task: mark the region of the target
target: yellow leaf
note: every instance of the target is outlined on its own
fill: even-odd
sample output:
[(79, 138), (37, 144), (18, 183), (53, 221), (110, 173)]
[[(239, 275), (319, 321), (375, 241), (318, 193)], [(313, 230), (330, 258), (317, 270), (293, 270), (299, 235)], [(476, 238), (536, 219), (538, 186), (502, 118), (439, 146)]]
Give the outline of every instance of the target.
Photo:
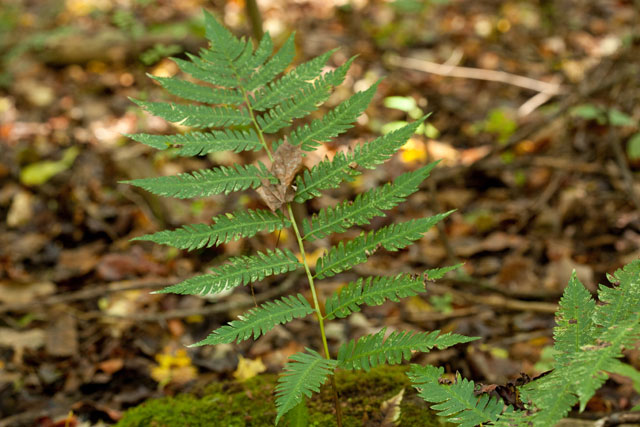
[[(325, 251), (326, 250), (322, 248), (318, 248), (311, 253), (307, 253), (306, 256), (307, 262), (310, 268), (315, 268), (317, 261), (320, 257), (324, 255)], [(301, 254), (297, 254), (297, 257), (300, 262), (303, 262)]]
[(420, 141), (414, 138), (410, 138), (403, 146), (400, 156), (401, 160), (405, 163), (413, 163), (415, 162), (422, 163), (426, 162), (427, 158), (427, 153), (425, 145)]
[(260, 358), (254, 359), (256, 360), (246, 359), (240, 355), (237, 369), (233, 373), (234, 378), (240, 381), (245, 381), (249, 379), (266, 370), (266, 366), (265, 366)]

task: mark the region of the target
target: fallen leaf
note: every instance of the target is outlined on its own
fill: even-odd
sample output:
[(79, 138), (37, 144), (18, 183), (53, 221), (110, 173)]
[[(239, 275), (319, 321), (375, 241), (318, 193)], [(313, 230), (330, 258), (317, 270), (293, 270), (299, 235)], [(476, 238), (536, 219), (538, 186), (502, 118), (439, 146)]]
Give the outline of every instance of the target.
[(403, 387), (399, 393), (395, 395), (389, 399), (382, 402), (380, 408), (383, 415), (382, 421), (380, 425), (382, 427), (390, 427), (398, 425), (401, 413), (401, 407), (400, 407), (404, 394), (405, 389)]
[(271, 170), (275, 177), (279, 179), (279, 184), (272, 184), (266, 179), (262, 179), (262, 186), (256, 190), (263, 200), (272, 211), (276, 211), (284, 204), (292, 201), (295, 196), (295, 191), (291, 184), (296, 175), (302, 167), (302, 152), (299, 147), (291, 145), (286, 140), (279, 146), (274, 155)]
[(79, 153), (79, 149), (74, 146), (65, 151), (60, 161), (43, 161), (30, 164), (23, 169), (20, 174), (20, 180), (24, 185), (33, 186), (42, 185), (56, 175), (70, 168), (74, 162)]
[(262, 372), (266, 371), (266, 367), (262, 361), (262, 360), (259, 356), (256, 360), (247, 359), (241, 356), (238, 356), (238, 364), (237, 368), (233, 373), (234, 378), (240, 381), (245, 381), (253, 377)]
[(28, 303), (34, 300), (54, 293), (56, 289), (55, 283), (46, 281), (40, 282), (24, 283), (8, 282), (0, 281), (0, 302), (7, 304), (23, 304)]
[(76, 318), (67, 313), (57, 313), (47, 329), (45, 344), (45, 349), (49, 355), (57, 357), (69, 357), (78, 354), (78, 338), (77, 323)]
[(184, 384), (194, 379), (197, 374), (197, 370), (193, 365), (185, 349), (179, 349), (173, 353), (168, 349), (163, 353), (155, 356), (158, 365), (151, 369), (151, 377), (159, 383), (160, 389), (170, 383), (180, 384)]

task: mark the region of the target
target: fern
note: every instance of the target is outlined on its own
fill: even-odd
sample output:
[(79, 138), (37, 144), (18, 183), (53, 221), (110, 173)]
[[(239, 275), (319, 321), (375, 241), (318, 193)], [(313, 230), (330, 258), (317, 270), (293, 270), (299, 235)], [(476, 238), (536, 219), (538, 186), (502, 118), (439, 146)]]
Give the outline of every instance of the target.
[(273, 302), (266, 302), (259, 308), (255, 308), (242, 315), (239, 320), (233, 321), (228, 325), (220, 328), (212, 332), (210, 336), (193, 346), (209, 345), (213, 345), (221, 343), (229, 343), (235, 341), (239, 342), (251, 338), (256, 339), (270, 330), (277, 325), (285, 323), (295, 318), (301, 318), (310, 314), (314, 311), (305, 298), (300, 293), (296, 296), (289, 296)]
[(307, 353), (297, 353), (289, 358), (289, 362), (285, 365), (283, 374), (279, 377), (276, 389), (276, 404), (278, 412), (276, 419), (276, 425), (282, 416), (294, 407), (302, 400), (304, 396), (311, 397), (313, 392), (318, 392), (321, 386), (337, 365), (337, 361), (323, 358), (320, 354), (310, 349), (306, 349)]
[[(420, 392), (420, 396), (429, 402), (445, 402), (432, 408), (443, 411), (442, 416), (456, 415), (448, 420), (467, 427), (489, 420), (500, 426), (531, 426), (540, 427), (553, 426), (569, 413), (574, 405), (579, 404), (580, 411), (584, 410), (587, 403), (608, 377), (608, 372), (621, 372), (626, 375), (635, 373), (621, 367), (622, 350), (634, 346), (640, 338), (640, 260), (635, 260), (609, 277), (613, 287), (600, 285), (598, 295), (601, 305), (597, 305), (574, 272), (565, 290), (556, 317), (557, 324), (554, 330), (555, 367), (551, 373), (520, 387), (519, 391), (522, 401), (527, 403), (531, 413), (510, 411), (503, 414), (493, 411), (478, 411), (473, 408), (487, 408), (487, 396), (474, 397), (473, 386), (459, 387), (460, 404), (447, 396), (456, 385), (447, 386), (438, 382), (442, 369), (435, 374), (433, 367), (414, 367), (412, 380)], [(456, 383), (472, 384), (463, 380)]]
[(196, 295), (206, 295), (219, 293), (246, 284), (263, 279), (268, 276), (290, 272), (302, 266), (292, 251), (276, 249), (251, 256), (240, 256), (229, 259), (228, 263), (213, 269), (212, 274), (197, 276), (159, 291), (156, 293), (172, 293)]
[(409, 360), (413, 351), (429, 352), (434, 346), (443, 349), (459, 343), (464, 343), (477, 339), (449, 333), (438, 336), (440, 331), (414, 333), (407, 331), (394, 331), (385, 339), (386, 328), (382, 328), (378, 333), (364, 336), (357, 340), (351, 340), (340, 347), (338, 354), (338, 367), (346, 369), (362, 369), (366, 371), (383, 363), (400, 364), (404, 359)]
[(462, 378), (458, 373), (454, 383), (446, 385), (439, 382), (445, 370), (441, 367), (413, 365), (408, 373), (410, 379), (419, 392), (419, 396), (428, 402), (436, 404), (430, 407), (439, 412), (440, 416), (445, 417), (447, 421), (455, 423), (463, 427), (472, 427), (489, 422), (495, 422), (501, 414), (503, 409), (503, 403), (497, 399), (483, 394), (479, 399), (475, 394), (474, 382)]
[[(273, 276), (305, 268), (313, 304), (300, 294), (266, 302), (213, 331), (194, 346), (239, 342), (264, 335), (277, 325), (315, 313), (324, 347), (324, 355), (308, 349), (289, 358), (276, 388), (277, 423), (290, 410), (303, 414), (306, 399), (319, 389), (336, 368), (365, 370), (382, 363), (400, 363), (414, 352), (442, 348), (472, 340), (455, 334), (393, 332), (385, 339), (385, 328), (376, 334), (351, 341), (338, 349), (338, 360), (332, 360), (323, 322), (359, 311), (362, 304), (378, 305), (387, 300), (396, 301), (425, 291), (425, 280), (431, 280), (458, 266), (427, 270), (423, 277), (405, 274), (357, 279), (327, 299), (324, 315), (314, 280), (337, 275), (364, 261), (379, 248), (395, 252), (413, 243), (450, 212), (371, 230), (331, 248), (318, 261), (313, 275), (304, 245), (353, 227), (368, 225), (372, 218), (384, 215), (419, 189), (437, 163), (431, 164), (401, 175), (392, 182), (316, 213), (300, 227), (292, 209), (292, 203), (304, 203), (390, 159), (423, 122), (424, 118), (395, 131), (321, 161), (309, 169), (303, 168), (303, 156), (349, 130), (373, 99), (378, 83), (346, 99), (323, 114), (315, 113), (330, 96), (334, 87), (343, 83), (355, 56), (333, 70), (323, 70), (334, 50), (291, 68), (296, 48), (292, 34), (276, 52), (272, 39), (267, 33), (255, 48), (251, 40), (236, 37), (209, 14), (205, 12), (205, 36), (211, 44), (196, 54), (186, 54), (186, 59), (173, 58), (179, 69), (190, 77), (151, 77), (170, 94), (187, 101), (183, 103), (142, 100), (133, 101), (150, 113), (187, 128), (183, 133), (171, 135), (133, 134), (132, 139), (158, 150), (167, 150), (179, 156), (202, 156), (219, 151), (252, 151), (265, 153), (270, 165), (257, 161), (250, 164), (216, 165), (175, 175), (131, 180), (125, 182), (157, 195), (185, 199), (255, 189), (268, 209), (241, 209), (214, 217), (211, 223), (185, 225), (176, 229), (160, 231), (135, 238), (187, 250), (216, 246), (260, 233), (289, 229), (294, 236), (299, 255), (287, 248), (271, 248), (230, 258), (207, 273), (192, 277), (157, 292), (196, 295), (217, 294)], [(314, 119), (302, 124), (312, 113)]]
[(290, 221), (281, 213), (276, 213), (265, 210), (247, 210), (217, 216), (213, 218), (214, 225), (198, 224), (188, 225), (172, 231), (166, 230), (155, 233), (134, 238), (133, 240), (146, 240), (161, 244), (170, 245), (178, 248), (191, 250), (218, 245), (242, 238), (251, 237), (261, 231), (271, 232), (290, 226)]

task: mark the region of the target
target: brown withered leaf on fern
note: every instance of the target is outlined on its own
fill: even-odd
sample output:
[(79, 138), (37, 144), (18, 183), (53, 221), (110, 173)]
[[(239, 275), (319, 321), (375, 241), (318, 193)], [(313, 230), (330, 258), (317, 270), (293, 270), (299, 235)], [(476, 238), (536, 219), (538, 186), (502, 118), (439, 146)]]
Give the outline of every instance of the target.
[(302, 152), (299, 147), (292, 145), (285, 139), (284, 143), (279, 146), (274, 155), (271, 171), (279, 180), (279, 184), (272, 184), (265, 179), (262, 180), (262, 185), (256, 190), (268, 207), (273, 211), (281, 208), (283, 204), (293, 201), (295, 194), (295, 190), (291, 185), (296, 175), (300, 170), (302, 166)]

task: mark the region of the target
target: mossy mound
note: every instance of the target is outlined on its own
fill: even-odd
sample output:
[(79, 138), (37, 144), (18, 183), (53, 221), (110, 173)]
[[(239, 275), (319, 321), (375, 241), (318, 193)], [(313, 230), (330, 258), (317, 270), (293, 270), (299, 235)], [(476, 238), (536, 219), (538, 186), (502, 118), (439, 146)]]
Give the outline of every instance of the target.
[[(141, 405), (127, 411), (117, 427), (142, 427), (209, 426), (216, 425), (233, 427), (240, 426), (273, 426), (276, 414), (273, 392), (277, 376), (273, 375), (261, 375), (243, 383), (233, 382), (223, 382), (210, 385), (200, 394), (187, 394), (148, 401)], [(403, 387), (405, 391), (401, 406), (400, 426), (416, 426), (424, 427), (445, 425), (430, 411), (425, 403), (416, 394), (405, 375), (406, 367), (400, 366), (384, 366), (373, 369), (368, 373), (338, 371), (336, 380), (343, 406), (344, 427), (371, 425), (379, 425), (382, 418), (381, 403), (396, 395)], [(331, 426), (335, 424), (332, 392), (327, 382), (319, 394), (315, 395), (307, 404), (310, 415), (310, 426)]]

